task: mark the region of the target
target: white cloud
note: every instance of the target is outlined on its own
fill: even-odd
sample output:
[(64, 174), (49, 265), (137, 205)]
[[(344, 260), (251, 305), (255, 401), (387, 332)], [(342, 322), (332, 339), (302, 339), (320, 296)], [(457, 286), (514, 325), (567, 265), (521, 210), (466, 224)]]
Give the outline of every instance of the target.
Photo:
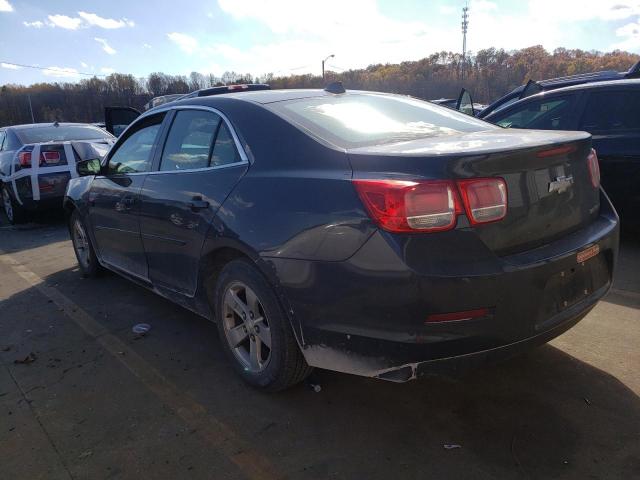
[(0, 67), (7, 69), (14, 70), (18, 70), (22, 69), (22, 67), (12, 64), (2, 62), (1, 64), (0, 62)]
[(102, 49), (108, 54), (113, 56), (116, 52), (116, 50), (109, 45), (106, 39), (94, 37), (94, 40), (102, 45)]
[(100, 67), (100, 72), (107, 75), (114, 73), (115, 73), (116, 70), (114, 68), (108, 67), (102, 67), (101, 69)]
[(72, 68), (52, 66), (47, 69), (48, 70), (43, 70), (43, 74), (47, 76), (62, 78), (78, 77), (78, 72), (76, 69)]
[(168, 38), (179, 46), (182, 50), (188, 54), (193, 54), (198, 47), (198, 42), (195, 38), (183, 33), (174, 32), (166, 34)]
[(146, 43), (144, 43), (143, 46), (143, 48), (147, 49), (151, 49), (153, 47), (150, 44)]
[(640, 51), (640, 20), (639, 18), (637, 22), (629, 23), (621, 27), (616, 30), (616, 36), (624, 38), (623, 40), (613, 45), (612, 48), (617, 49), (631, 51)]
[(38, 20), (31, 22), (23, 21), (23, 25), (27, 27), (31, 27), (36, 28), (38, 29), (43, 27), (45, 25), (44, 22)]
[(82, 61), (80, 63), (83, 68), (88, 68), (89, 66), (88, 64)]
[(531, 15), (540, 18), (545, 18), (557, 22), (561, 21), (566, 22), (572, 22), (597, 19), (606, 21), (617, 20), (622, 20), (636, 15), (640, 15), (640, 0), (529, 0), (529, 10)]
[(8, 0), (0, 0), (0, 12), (11, 12), (13, 11), (13, 7), (12, 6), (9, 2)]
[[(225, 70), (261, 74), (270, 72), (282, 75), (308, 73), (320, 74), (321, 59), (333, 53), (337, 56), (328, 62), (328, 68), (338, 71), (381, 63), (393, 63), (419, 59), (438, 51), (461, 51), (460, 17), (463, 1), (458, 5), (442, 5), (438, 18), (399, 20), (382, 12), (376, 0), (324, 0), (322, 9), (314, 10), (312, 20), (301, 21), (309, 17), (307, 4), (298, 0), (217, 0), (222, 12), (239, 21), (252, 20), (263, 25), (273, 33), (273, 41), (240, 48), (230, 43), (207, 44), (201, 41), (197, 51), (206, 63), (224, 67), (211, 70), (218, 73)], [(640, 0), (529, 0), (517, 9), (503, 7), (495, 0), (469, 0), (470, 20), (467, 44), (472, 53), (488, 47), (518, 49), (540, 44), (549, 51), (559, 47), (588, 49), (597, 44), (597, 39), (586, 45), (584, 40), (595, 22), (603, 23), (613, 31), (616, 27), (610, 22), (628, 19), (631, 23), (640, 13)], [(640, 50), (640, 45), (633, 26), (629, 23), (617, 32), (621, 42), (616, 48)]]
[(117, 20), (116, 19), (104, 18), (97, 15), (97, 14), (80, 11), (78, 14), (86, 23), (89, 26), (96, 26), (105, 29), (115, 29), (122, 28), (126, 26), (132, 27), (136, 25), (134, 22), (125, 18)]
[(82, 24), (82, 19), (70, 17), (65, 15), (55, 14), (57, 15), (49, 15), (48, 18), (49, 22), (49, 26), (72, 30), (77, 30)]

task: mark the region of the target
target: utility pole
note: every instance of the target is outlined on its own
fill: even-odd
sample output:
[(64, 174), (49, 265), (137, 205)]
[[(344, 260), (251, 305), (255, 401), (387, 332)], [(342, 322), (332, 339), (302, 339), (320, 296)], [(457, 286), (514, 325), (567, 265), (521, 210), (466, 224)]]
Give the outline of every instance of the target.
[(336, 57), (334, 56), (336, 55), (332, 54), (328, 56), (323, 60), (322, 61), (322, 76), (323, 82), (325, 79), (325, 62), (330, 58)]
[(465, 68), (466, 62), (466, 37), (468, 29), (469, 17), (468, 13), (469, 9), (468, 4), (462, 9), (462, 22), (461, 26), (462, 26), (463, 39), (462, 60), (461, 77), (463, 81), (464, 79)]
[(28, 99), (29, 107), (32, 123), (35, 123), (34, 117), (31, 100), (30, 94), (28, 94)]

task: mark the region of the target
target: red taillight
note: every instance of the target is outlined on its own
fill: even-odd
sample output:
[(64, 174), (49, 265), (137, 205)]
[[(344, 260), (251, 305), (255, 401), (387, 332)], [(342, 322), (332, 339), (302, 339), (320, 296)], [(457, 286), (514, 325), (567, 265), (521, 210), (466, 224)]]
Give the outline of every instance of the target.
[(499, 178), (475, 178), (477, 179), (458, 180), (458, 184), (462, 198), (470, 223), (473, 225), (495, 222), (504, 218), (507, 211), (507, 192), (506, 185), (503, 179)]
[(18, 158), (20, 166), (24, 168), (30, 168), (31, 166), (31, 152), (29, 151), (23, 151), (18, 153)]
[(393, 232), (433, 232), (447, 230), (455, 227), (457, 217), (462, 211), (454, 182), (446, 180), (424, 181), (379, 180), (354, 180), (354, 184), (359, 195), (372, 218), (385, 230)]
[(60, 153), (57, 151), (42, 151), (40, 154), (40, 163), (41, 165), (45, 164), (56, 164), (60, 162), (60, 157), (61, 159)]
[(443, 322), (452, 321), (457, 321), (470, 320), (476, 318), (486, 317), (489, 313), (488, 307), (479, 309), (464, 311), (428, 315), (425, 323)]
[(600, 185), (600, 174), (599, 163), (596, 151), (592, 148), (587, 158), (588, 165), (592, 186), (597, 189)]

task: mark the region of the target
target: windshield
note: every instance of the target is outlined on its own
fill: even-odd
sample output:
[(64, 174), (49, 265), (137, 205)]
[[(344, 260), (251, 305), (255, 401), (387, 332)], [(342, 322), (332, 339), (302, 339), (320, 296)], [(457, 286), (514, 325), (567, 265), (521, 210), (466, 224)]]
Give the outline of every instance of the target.
[(490, 130), (496, 127), (488, 123), (441, 106), (408, 97), (372, 94), (351, 94), (344, 96), (307, 98), (299, 100), (272, 103), (268, 106), (293, 123), (302, 126), (316, 136), (342, 148), (350, 148), (396, 142), (428, 137), (452, 135), (467, 132)]
[(49, 126), (28, 127), (16, 129), (16, 133), (25, 144), (55, 141), (86, 140), (112, 140), (114, 137), (104, 130), (90, 125), (62, 125), (56, 126), (53, 125)]

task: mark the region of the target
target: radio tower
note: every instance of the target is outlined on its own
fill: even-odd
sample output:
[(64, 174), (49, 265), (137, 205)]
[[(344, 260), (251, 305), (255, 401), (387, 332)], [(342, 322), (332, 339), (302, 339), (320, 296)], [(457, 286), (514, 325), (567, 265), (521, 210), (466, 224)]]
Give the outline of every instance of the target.
[(463, 37), (462, 62), (461, 75), (462, 80), (464, 80), (465, 67), (466, 63), (466, 37), (468, 28), (469, 20), (468, 10), (469, 10), (468, 3), (462, 10), (462, 24), (461, 22)]

